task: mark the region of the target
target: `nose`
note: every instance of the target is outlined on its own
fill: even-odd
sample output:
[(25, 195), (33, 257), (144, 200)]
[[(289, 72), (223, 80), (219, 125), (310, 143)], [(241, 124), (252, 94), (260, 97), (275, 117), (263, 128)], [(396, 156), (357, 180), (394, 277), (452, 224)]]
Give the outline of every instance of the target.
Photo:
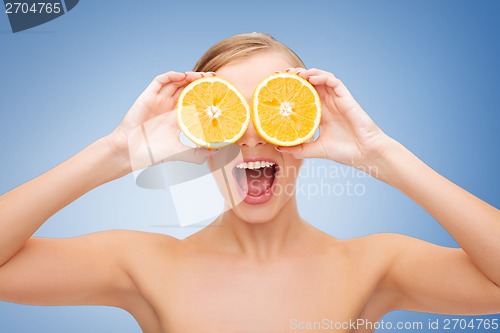
[(238, 146), (240, 146), (240, 148), (252, 148), (265, 145), (267, 142), (259, 135), (252, 123), (251, 121), (246, 131), (242, 137), (237, 141)]

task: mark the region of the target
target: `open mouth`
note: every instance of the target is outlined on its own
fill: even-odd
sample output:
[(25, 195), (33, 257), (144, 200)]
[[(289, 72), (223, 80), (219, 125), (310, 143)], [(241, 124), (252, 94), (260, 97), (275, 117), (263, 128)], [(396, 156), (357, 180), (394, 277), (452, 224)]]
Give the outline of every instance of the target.
[(273, 185), (277, 177), (277, 172), (279, 167), (275, 162), (263, 160), (258, 161), (241, 162), (233, 168), (233, 174), (244, 197), (245, 202), (253, 204), (258, 204), (266, 202), (270, 199), (272, 195)]

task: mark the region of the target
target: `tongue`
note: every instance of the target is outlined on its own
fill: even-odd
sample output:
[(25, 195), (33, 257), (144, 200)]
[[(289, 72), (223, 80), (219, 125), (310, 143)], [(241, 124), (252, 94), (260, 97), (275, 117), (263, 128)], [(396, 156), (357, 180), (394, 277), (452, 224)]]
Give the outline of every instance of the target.
[(256, 197), (263, 195), (266, 191), (270, 189), (274, 179), (274, 171), (272, 167), (268, 167), (266, 168), (262, 168), (254, 170), (250, 169), (244, 170), (246, 171), (247, 191), (248, 195)]

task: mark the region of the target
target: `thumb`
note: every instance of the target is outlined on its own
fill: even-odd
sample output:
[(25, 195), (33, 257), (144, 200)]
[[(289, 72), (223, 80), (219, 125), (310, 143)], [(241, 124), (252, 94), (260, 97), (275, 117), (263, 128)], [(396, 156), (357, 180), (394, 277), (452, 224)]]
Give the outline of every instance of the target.
[(295, 159), (316, 158), (325, 158), (325, 153), (323, 147), (317, 142), (309, 142), (293, 146), (275, 146), (276, 150), (282, 153), (292, 155)]

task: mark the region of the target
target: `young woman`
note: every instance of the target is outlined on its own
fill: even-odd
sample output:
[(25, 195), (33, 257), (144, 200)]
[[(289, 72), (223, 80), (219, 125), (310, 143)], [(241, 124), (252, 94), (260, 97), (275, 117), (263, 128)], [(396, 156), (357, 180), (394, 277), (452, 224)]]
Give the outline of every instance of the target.
[[(192, 73), (169, 72), (158, 76), (139, 97), (116, 129), (55, 168), (0, 197), (0, 299), (11, 302), (42, 305), (105, 305), (123, 308), (136, 318), (144, 332), (184, 333), (189, 332), (305, 332), (314, 330), (303, 323), (323, 322), (322, 331), (373, 331), (373, 324), (387, 312), (398, 309), (455, 314), (500, 313), (500, 212), (438, 174), (380, 129), (353, 98), (344, 84), (332, 74), (318, 69), (305, 69), (300, 59), (287, 47), (266, 35), (254, 33), (233, 36), (215, 45), (200, 60)], [(193, 161), (216, 160), (223, 151), (214, 154), (202, 148), (192, 149), (181, 144), (174, 109), (181, 90), (190, 82), (205, 75), (216, 75), (231, 81), (249, 100), (256, 84), (277, 70), (297, 73), (314, 85), (322, 100), (323, 116), (318, 140), (294, 147), (276, 147), (264, 141), (251, 125), (236, 145), (241, 154), (226, 165), (229, 177), (220, 185), (229, 207), (209, 227), (181, 241), (165, 235), (120, 230), (106, 231), (68, 239), (37, 238), (31, 236), (49, 217), (91, 189), (130, 173), (133, 169), (177, 157)], [(276, 190), (294, 187), (302, 159), (310, 157), (330, 159), (362, 170), (371, 170), (373, 176), (397, 188), (427, 210), (460, 243), (461, 249), (444, 248), (402, 235), (382, 234), (341, 241), (317, 230), (300, 217), (293, 191)], [(248, 168), (250, 162), (269, 162), (274, 165), (266, 177), (253, 179), (258, 189), (248, 189), (235, 170)], [(353, 326), (348, 324), (363, 318)]]

